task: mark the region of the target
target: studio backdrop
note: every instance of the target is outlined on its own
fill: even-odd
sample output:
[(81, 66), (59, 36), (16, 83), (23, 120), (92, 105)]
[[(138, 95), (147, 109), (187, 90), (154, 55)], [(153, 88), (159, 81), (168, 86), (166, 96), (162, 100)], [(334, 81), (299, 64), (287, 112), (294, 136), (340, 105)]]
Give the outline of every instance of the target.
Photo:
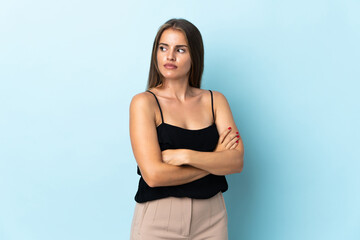
[(133, 96), (146, 90), (152, 45), (159, 26), (171, 18), (185, 18), (197, 26), (202, 35), (205, 48), (205, 65), (201, 88), (222, 92), (227, 98), (245, 147), (244, 170), (239, 174), (226, 175), (230, 188), (224, 195), (228, 213), (229, 240), (355, 240), (360, 239), (359, 108), (360, 4), (357, 0), (232, 1), (83, 1), (12, 0), (0, 2), (0, 240), (7, 240), (118, 240), (128, 239), (135, 203), (134, 199), (139, 177), (136, 173), (136, 162), (131, 148), (129, 132), (129, 105)]

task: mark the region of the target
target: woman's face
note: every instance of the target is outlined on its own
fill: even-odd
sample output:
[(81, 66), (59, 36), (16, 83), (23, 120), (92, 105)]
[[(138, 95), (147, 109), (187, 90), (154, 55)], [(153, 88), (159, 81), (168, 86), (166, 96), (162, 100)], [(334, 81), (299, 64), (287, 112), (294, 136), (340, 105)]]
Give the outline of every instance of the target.
[(170, 28), (163, 31), (162, 35), (161, 35), (157, 50), (157, 61), (160, 72), (166, 79), (177, 79), (185, 77), (189, 77), (188, 76), (191, 66), (191, 58), (187, 43), (185, 35), (179, 30), (175, 30)]

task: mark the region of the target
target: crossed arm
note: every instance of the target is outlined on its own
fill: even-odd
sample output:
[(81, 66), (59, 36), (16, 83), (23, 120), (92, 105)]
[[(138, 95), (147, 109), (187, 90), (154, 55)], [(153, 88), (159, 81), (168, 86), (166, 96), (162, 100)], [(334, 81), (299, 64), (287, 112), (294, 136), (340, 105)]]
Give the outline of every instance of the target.
[(236, 173), (241, 173), (243, 166), (243, 152), (236, 149), (228, 149), (223, 151), (207, 152), (198, 151), (187, 149), (176, 149), (166, 150), (162, 152), (162, 160), (168, 164), (177, 165), (189, 165), (203, 170), (215, 175), (224, 175)]
[[(235, 148), (231, 149), (222, 149), (212, 152), (204, 152), (187, 149), (169, 149), (161, 152), (156, 144), (142, 144), (143, 137), (143, 133), (146, 132), (145, 138), (150, 142), (156, 142), (156, 131), (153, 127), (153, 122), (147, 119), (154, 118), (152, 111), (153, 107), (149, 105), (145, 95), (135, 97), (130, 106), (130, 136), (134, 154), (143, 177), (146, 182), (150, 187), (171, 186), (188, 183), (201, 178), (209, 174), (224, 175), (241, 172), (243, 167), (243, 162), (244, 150), (241, 137)], [(215, 104), (216, 125), (221, 139), (221, 135), (226, 132), (229, 125), (234, 132), (238, 131), (234, 121), (232, 115), (229, 105), (225, 97), (217, 91), (213, 91), (216, 105)]]

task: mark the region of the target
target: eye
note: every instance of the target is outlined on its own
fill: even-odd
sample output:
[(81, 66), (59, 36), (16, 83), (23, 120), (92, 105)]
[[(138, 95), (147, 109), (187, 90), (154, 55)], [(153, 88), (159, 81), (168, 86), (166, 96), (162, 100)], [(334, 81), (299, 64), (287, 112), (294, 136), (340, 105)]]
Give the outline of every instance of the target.
[(185, 49), (177, 49), (183, 52), (182, 53), (186, 52), (185, 51)]
[(164, 47), (163, 46), (159, 46), (159, 48), (162, 52), (162, 50)]

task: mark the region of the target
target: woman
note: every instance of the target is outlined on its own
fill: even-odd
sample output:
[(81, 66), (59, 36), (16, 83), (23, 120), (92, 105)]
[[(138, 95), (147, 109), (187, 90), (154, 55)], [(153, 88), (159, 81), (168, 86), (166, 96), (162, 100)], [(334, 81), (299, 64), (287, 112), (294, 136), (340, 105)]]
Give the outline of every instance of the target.
[(130, 135), (133, 152), (138, 165), (137, 172), (140, 176), (138, 190), (135, 197), (136, 205), (132, 222), (130, 239), (154, 240), (159, 239), (204, 239), (223, 240), (228, 239), (226, 206), (222, 193), (228, 189), (225, 174), (240, 173), (243, 168), (243, 158), (244, 152), (242, 140), (235, 125), (229, 105), (225, 97), (220, 92), (200, 89), (201, 79), (204, 62), (204, 49), (201, 35), (198, 29), (191, 23), (184, 19), (170, 19), (160, 27), (154, 41), (147, 90), (134, 96), (130, 104)]

